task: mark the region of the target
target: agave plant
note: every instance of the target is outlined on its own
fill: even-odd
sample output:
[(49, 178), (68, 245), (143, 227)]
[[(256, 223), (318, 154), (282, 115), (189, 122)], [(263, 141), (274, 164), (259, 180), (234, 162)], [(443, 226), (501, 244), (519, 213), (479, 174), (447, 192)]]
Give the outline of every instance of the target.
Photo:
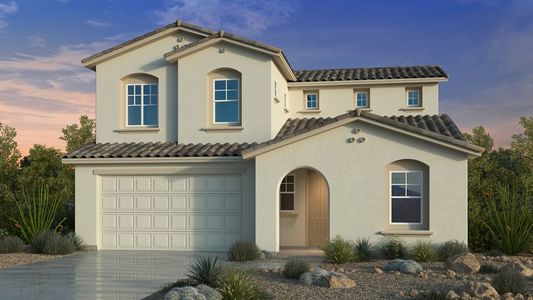
[(201, 257), (197, 258), (195, 262), (192, 266), (188, 267), (188, 278), (189, 278), (201, 284), (204, 284), (213, 287), (217, 286), (220, 282), (222, 278), (224, 271), (224, 266), (223, 262), (220, 258), (216, 257), (212, 257)]
[(19, 197), (11, 194), (18, 212), (18, 216), (15, 218), (10, 218), (18, 229), (20, 229), (22, 238), (27, 241), (31, 241), (37, 234), (43, 231), (52, 229), (56, 231), (59, 229), (66, 218), (63, 219), (54, 226), (54, 222), (59, 205), (63, 202), (63, 193), (59, 192), (54, 194), (49, 194), (49, 187), (43, 183), (37, 187), (33, 187), (31, 193), (27, 193), (25, 189), (23, 188)]

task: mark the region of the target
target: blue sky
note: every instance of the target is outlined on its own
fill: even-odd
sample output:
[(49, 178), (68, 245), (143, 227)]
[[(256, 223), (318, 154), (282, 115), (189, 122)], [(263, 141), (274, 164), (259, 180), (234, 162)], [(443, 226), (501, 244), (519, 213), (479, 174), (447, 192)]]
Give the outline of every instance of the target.
[(533, 116), (533, 0), (512, 1), (470, 0), (428, 1), (419, 0), (359, 1), (282, 1), (278, 0), (248, 1), (211, 0), (123, 1), (41, 0), (0, 0), (0, 122), (18, 128), (18, 143), (25, 149), (39, 143), (62, 148), (60, 129), (66, 124), (75, 122), (80, 114), (94, 115), (94, 73), (83, 68), (80, 62), (82, 58), (178, 19), (219, 30), (224, 30), (264, 42), (283, 49), (294, 69), (437, 64), (443, 66), (450, 76), (450, 81), (441, 85), (440, 113), (449, 113), (464, 131), (478, 125), (486, 126), (500, 147), (509, 145), (511, 134), (521, 131), (517, 121), (521, 115)]

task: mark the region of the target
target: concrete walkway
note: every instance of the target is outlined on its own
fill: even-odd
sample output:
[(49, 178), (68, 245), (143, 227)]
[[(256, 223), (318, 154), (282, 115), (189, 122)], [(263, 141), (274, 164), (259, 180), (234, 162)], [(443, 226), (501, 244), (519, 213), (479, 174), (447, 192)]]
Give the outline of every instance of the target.
[[(161, 286), (185, 276), (186, 268), (201, 254), (177, 252), (155, 251), (92, 251), (72, 256), (64, 257), (8, 269), (0, 270), (0, 299), (134, 299), (139, 299), (147, 296), (159, 290)], [(211, 254), (202, 252), (202, 257)]]

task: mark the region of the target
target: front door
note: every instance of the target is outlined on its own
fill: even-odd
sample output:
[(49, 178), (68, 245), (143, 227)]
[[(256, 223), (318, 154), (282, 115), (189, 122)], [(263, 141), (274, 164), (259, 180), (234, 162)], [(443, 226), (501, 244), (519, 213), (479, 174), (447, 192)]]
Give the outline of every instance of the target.
[(322, 247), (328, 239), (328, 214), (329, 216), (328, 207), (328, 187), (322, 175), (314, 171), (310, 171), (308, 179), (308, 245), (311, 247)]

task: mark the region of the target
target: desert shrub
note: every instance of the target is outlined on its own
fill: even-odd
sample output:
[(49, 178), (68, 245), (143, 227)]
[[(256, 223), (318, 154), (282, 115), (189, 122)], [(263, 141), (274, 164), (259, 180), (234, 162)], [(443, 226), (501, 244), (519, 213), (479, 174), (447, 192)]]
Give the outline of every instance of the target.
[(468, 249), (465, 243), (457, 241), (458, 240), (451, 240), (444, 242), (438, 249), (438, 254), (439, 258), (441, 261), (445, 261), (450, 257), (461, 254), (464, 254), (468, 252)]
[(531, 216), (531, 211), (529, 206), (530, 197), (528, 192), (520, 193), (510, 189), (508, 185), (504, 187), (500, 187), (496, 197), (489, 197), (487, 204), (487, 217), (483, 221), (489, 230), (499, 249), (508, 255), (515, 255), (526, 249), (533, 235), (533, 222)]
[(367, 261), (375, 257), (375, 245), (371, 242), (369, 238), (358, 238), (355, 242), (354, 248), (359, 260), (363, 261)]
[(53, 238), (59, 235), (60, 234), (56, 232), (51, 230), (46, 230), (42, 231), (36, 235), (34, 237), (30, 242), (31, 245), (34, 252), (39, 253), (43, 253), (43, 250), (47, 242)]
[(49, 187), (43, 183), (43, 184), (33, 188), (31, 192), (27, 194), (26, 189), (22, 189), (21, 193), (16, 196), (10, 194), (16, 206), (18, 214), (15, 218), (11, 218), (15, 225), (15, 227), (19, 229), (21, 237), (26, 241), (31, 241), (36, 235), (45, 230), (53, 229), (57, 231), (65, 220), (64, 219), (54, 225), (54, 221), (59, 207), (63, 200), (63, 193), (60, 192), (51, 194), (49, 192)]
[(83, 238), (78, 235), (74, 232), (69, 232), (64, 236), (67, 238), (72, 241), (72, 242), (74, 245), (76, 250), (81, 250), (84, 248), (85, 244)]
[(251, 275), (245, 272), (238, 272), (234, 270), (227, 270), (218, 289), (222, 296), (224, 300), (243, 299), (257, 299), (260, 292), (253, 283)]
[(52, 255), (65, 255), (73, 253), (76, 249), (74, 243), (68, 238), (59, 234), (55, 235), (52, 235), (49, 240), (45, 241), (42, 251), (43, 254)]
[(187, 276), (198, 283), (203, 284), (214, 287), (218, 286), (221, 280), (224, 273), (224, 265), (222, 260), (215, 256), (216, 257), (201, 257), (197, 258), (195, 262), (188, 268), (188, 272)]
[(423, 300), (444, 300), (448, 299), (447, 294), (446, 292), (437, 290), (434, 290), (429, 292), (423, 293), (418, 297), (418, 299)]
[(525, 293), (525, 281), (523, 277), (519, 273), (512, 271), (506, 271), (500, 273), (495, 276), (492, 283), (493, 287), (497, 290), (500, 295), (502, 295), (509, 292), (514, 294), (519, 293)]
[(358, 259), (354, 251), (354, 247), (347, 241), (345, 241), (342, 237), (338, 236), (333, 239), (334, 240), (329, 241), (324, 245), (322, 249), (325, 253), (327, 259), (335, 263), (341, 264)]
[(391, 238), (384, 244), (382, 248), (383, 256), (388, 259), (392, 259), (405, 258), (407, 251), (406, 247), (403, 241), (399, 239), (395, 238)]
[(433, 245), (430, 241), (428, 241), (418, 240), (412, 249), (412, 254), (411, 252), (412, 259), (418, 262), (427, 262), (435, 260), (436, 256)]
[(295, 259), (287, 261), (286, 263), (283, 271), (283, 275), (287, 278), (294, 279), (298, 279), (302, 274), (310, 271), (310, 265), (306, 262), (302, 260)]
[(496, 273), (500, 270), (499, 269), (495, 264), (489, 263), (484, 263), (480, 265), (479, 273), (486, 274), (491, 274)]
[(230, 246), (228, 256), (228, 260), (233, 261), (251, 261), (258, 260), (261, 255), (261, 251), (259, 247), (252, 241), (246, 240), (240, 240), (242, 241), (237, 241)]
[(25, 246), (25, 245), (21, 238), (20, 238), (16, 236), (1, 236), (0, 239), (0, 253), (17, 253), (22, 252)]

